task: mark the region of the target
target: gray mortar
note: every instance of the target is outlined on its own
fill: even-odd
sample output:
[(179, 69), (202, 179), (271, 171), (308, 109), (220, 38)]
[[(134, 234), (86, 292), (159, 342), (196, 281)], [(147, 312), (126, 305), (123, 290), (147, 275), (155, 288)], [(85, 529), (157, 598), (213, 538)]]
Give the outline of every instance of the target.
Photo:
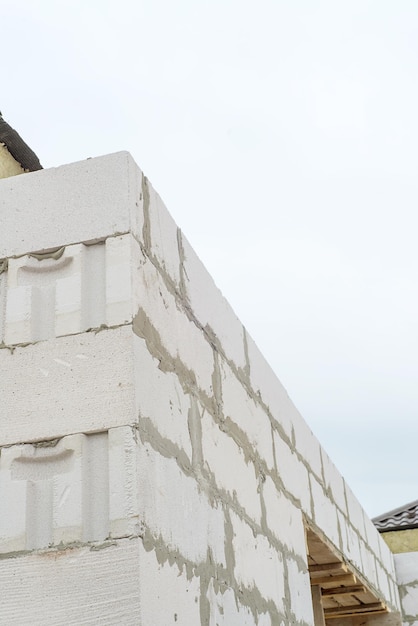
[(178, 227), (177, 232), (177, 244), (179, 255), (179, 269), (180, 283), (179, 288), (180, 296), (183, 300), (188, 302), (187, 292), (185, 278), (189, 279), (185, 268), (185, 256), (183, 243), (182, 236), (182, 232)]
[(197, 474), (201, 475), (203, 466), (202, 436), (201, 419), (198, 408), (196, 398), (191, 395), (191, 405), (188, 414), (188, 427), (192, 450), (192, 467)]
[(185, 452), (169, 439), (162, 437), (150, 418), (139, 416), (137, 426), (136, 424), (133, 428), (138, 430), (141, 441), (150, 443), (153, 448), (153, 442), (158, 441), (158, 451), (164, 458), (174, 458), (179, 466), (186, 475), (191, 475), (192, 471), (192, 463)]
[(239, 585), (235, 580), (233, 571), (235, 564), (232, 544), (233, 534), (232, 526), (225, 508), (225, 523), (226, 533), (225, 550), (227, 557), (227, 563), (226, 568), (215, 564), (210, 550), (208, 550), (206, 561), (197, 564), (185, 558), (176, 550), (168, 548), (160, 536), (156, 537), (146, 528), (143, 539), (144, 548), (148, 551), (154, 551), (158, 563), (163, 564), (167, 562), (172, 566), (176, 566), (181, 574), (185, 572), (188, 579), (199, 578), (201, 591), (200, 604), (201, 626), (210, 624), (210, 606), (207, 596), (207, 592), (211, 579), (213, 582), (214, 590), (222, 594), (229, 589), (233, 590), (237, 601), (244, 607), (249, 608), (258, 624), (259, 614), (268, 613), (271, 619), (272, 626), (279, 626), (285, 616), (278, 612), (273, 602), (265, 600), (255, 588), (249, 589)]
[[(5, 553), (0, 553), (0, 560), (4, 560), (12, 558), (19, 558), (34, 554), (39, 555), (47, 555), (72, 551), (78, 549), (87, 548), (91, 551), (96, 551), (106, 549), (117, 545), (117, 542), (114, 538), (99, 542), (85, 542), (77, 541), (66, 543), (61, 543), (41, 549), (31, 550), (22, 550)], [(132, 537), (118, 537), (118, 539), (128, 539)]]
[[(210, 411), (210, 407), (207, 406), (209, 398), (205, 396), (203, 404), (206, 405), (209, 411), (224, 431), (231, 435), (236, 442), (246, 454), (246, 458), (251, 459), (254, 463), (256, 460), (256, 453), (250, 445), (244, 433), (230, 420), (229, 421), (225, 429), (225, 418), (221, 415), (219, 415), (219, 407), (222, 406), (222, 401), (220, 397), (216, 398), (220, 391), (220, 387), (218, 384), (217, 389), (218, 393), (214, 393), (216, 401), (215, 406), (215, 410)], [(259, 467), (265, 468), (265, 472), (256, 469), (261, 475), (266, 474), (270, 475), (276, 485), (276, 487), (285, 492), (288, 497), (295, 503), (294, 495), (287, 493), (280, 479), (277, 474), (269, 472), (265, 466), (265, 462), (261, 459), (259, 459)], [(239, 511), (240, 507), (236, 501), (230, 499), (229, 495), (224, 493), (222, 497), (223, 502), (228, 503), (231, 508), (240, 515), (242, 519), (243, 519), (252, 526), (253, 522), (248, 518), (243, 510)], [(307, 466), (306, 462), (295, 449), (293, 441), (292, 444), (282, 432), (278, 432), (287, 442), (300, 459), (304, 464), (308, 468), (309, 474), (313, 474), (311, 468)], [(259, 396), (253, 392), (249, 394), (256, 402), (257, 400), (259, 404), (263, 404)], [(182, 382), (180, 375), (179, 378), (186, 393), (190, 393), (190, 389), (188, 389), (189, 385), (184, 385), (184, 378)], [(267, 536), (272, 545), (279, 543), (272, 538), (270, 533), (268, 533)], [(283, 430), (277, 428), (277, 424), (275, 420), (271, 419), (272, 427), (275, 430)], [(174, 371), (179, 375), (178, 368), (174, 368), (170, 367), (168, 371)], [(299, 563), (299, 568), (305, 570), (306, 568), (305, 563)], [(266, 534), (264, 528), (258, 530), (254, 529), (257, 533), (261, 531), (262, 534)], [(212, 475), (207, 476), (210, 482), (214, 480)], [(161, 359), (160, 364), (160, 368), (165, 369)], [(153, 350), (151, 346), (147, 344), (149, 349), (152, 354)], [(241, 371), (238, 375), (242, 383), (242, 376)], [(341, 537), (341, 530), (342, 529), (338, 528), (339, 534), (340, 539)], [(207, 468), (205, 468), (204, 474), (208, 474)], [(161, 341), (158, 336), (159, 341), (156, 343), (159, 343), (161, 348)], [(376, 595), (380, 595), (378, 591), (375, 588)], [(284, 546), (276, 546), (282, 550)], [(161, 349), (158, 350), (159, 354), (161, 358)], [(217, 363), (216, 352), (215, 354), (215, 363)], [(323, 484), (323, 479), (321, 475), (322, 480), (319, 481)], [(264, 407), (268, 410), (266, 412), (269, 414), (268, 408)], [(200, 390), (197, 390), (199, 394), (200, 397)], [(216, 495), (221, 495), (217, 489), (218, 494)], [(357, 534), (359, 534), (357, 528), (356, 530)], [(297, 500), (295, 504), (299, 504)], [(339, 548), (336, 552), (340, 552)], [(294, 554), (290, 556), (294, 558)], [(361, 575), (360, 578), (365, 579)], [(154, 334), (154, 341), (156, 338)], [(214, 391), (216, 387), (214, 384)], [(342, 558), (344, 556), (340, 553)], [(212, 346), (213, 344), (212, 340), (211, 342)], [(195, 479), (198, 479), (197, 475)], [(144, 335), (141, 333), (142, 337)], [(237, 371), (237, 368), (234, 369)], [(323, 467), (322, 472), (323, 474)]]
[[(189, 414), (189, 424), (193, 453), (193, 460), (191, 466), (179, 461), (179, 448), (170, 441), (162, 437), (149, 419), (140, 418), (140, 426), (138, 430), (142, 443), (147, 443), (152, 446), (155, 451), (167, 458), (174, 458), (183, 472), (188, 476), (192, 476), (207, 495), (210, 501), (214, 502), (223, 507), (225, 518), (225, 540), (226, 570), (223, 570), (222, 583), (224, 592), (228, 587), (233, 590), (239, 602), (251, 610), (257, 620), (260, 613), (268, 612), (272, 620), (272, 624), (279, 624), (284, 616), (278, 614), (273, 602), (264, 600), (256, 589), (246, 589), (236, 583), (234, 576), (235, 561), (232, 543), (233, 531), (228, 512), (230, 509), (251, 527), (254, 536), (260, 534), (266, 537), (274, 550), (282, 554), (283, 562), (286, 563), (286, 558), (290, 558), (297, 563), (300, 570), (306, 572), (307, 568), (305, 561), (288, 550), (284, 544), (277, 540), (264, 523), (258, 525), (249, 517), (236, 500), (223, 490), (217, 487), (214, 477), (206, 466), (202, 465), (200, 417), (196, 399), (192, 399)], [(165, 546), (161, 537), (153, 538), (155, 549), (159, 551), (157, 557), (160, 563), (167, 560), (180, 566), (186, 566), (188, 576), (194, 573), (204, 579), (202, 583), (206, 590), (211, 578), (219, 583), (219, 576), (215, 576), (212, 570), (215, 566), (212, 558), (205, 564), (190, 564), (176, 551), (172, 551)], [(152, 549), (151, 534), (147, 531), (144, 536), (147, 550)], [(207, 601), (202, 599), (203, 603), (201, 607), (202, 619), (207, 619), (206, 607)], [(291, 595), (288, 587), (285, 592), (287, 598)]]
[(63, 255), (65, 251), (66, 245), (61, 247), (57, 247), (47, 251), (41, 252), (32, 252), (27, 256), (37, 259), (38, 261), (42, 261), (48, 259), (59, 260)]
[(150, 205), (150, 196), (148, 182), (147, 178), (143, 173), (142, 178), (142, 183), (141, 192), (143, 204), (143, 216), (144, 220), (142, 233), (143, 241), (144, 246), (146, 251), (150, 252), (151, 248), (151, 231), (149, 215)]
[[(404, 598), (407, 596), (409, 588), (414, 588), (418, 587), (418, 581), (414, 581), (405, 585), (399, 585), (398, 590), (399, 588), (399, 594), (401, 602), (401, 606)], [(409, 623), (412, 626), (417, 623), (417, 615), (410, 615), (402, 612), (402, 616), (404, 625)]]
[[(176, 373), (183, 388), (186, 393), (197, 393), (200, 401), (207, 408), (224, 432), (230, 434), (246, 455), (247, 459), (255, 462), (256, 468), (256, 472), (260, 475), (270, 475), (277, 488), (285, 493), (294, 502), (300, 506), (293, 496), (286, 491), (282, 482), (277, 473), (273, 472), (269, 472), (262, 459), (257, 459), (257, 455), (248, 441), (245, 434), (230, 420), (226, 421), (225, 417), (219, 416), (219, 408), (222, 404), (221, 398), (217, 398), (215, 403), (210, 403), (210, 398), (200, 390), (198, 389), (194, 378), (192, 387), (190, 384), (190, 373), (182, 363), (179, 368), (178, 358), (174, 367), (172, 358), (163, 347), (159, 335), (148, 319), (147, 321), (147, 327), (142, 323), (142, 331), (140, 335), (144, 338), (151, 353), (160, 360), (160, 368), (164, 371), (171, 371)], [(227, 504), (243, 519), (253, 528), (253, 532), (266, 534), (264, 528), (258, 528), (246, 514), (235, 499), (231, 500), (230, 495), (216, 488), (214, 478), (206, 466), (199, 476), (195, 475), (196, 479), (203, 488), (212, 483), (212, 493), (215, 498), (221, 498), (222, 502)], [(285, 548), (268, 532), (267, 537), (271, 544), (284, 554), (286, 554)], [(298, 566), (302, 570), (306, 570), (306, 564), (300, 562), (297, 557)], [(165, 443), (162, 450), (156, 449), (161, 453), (167, 453), (167, 448)], [(153, 441), (149, 441), (154, 448), (156, 433), (153, 433)], [(152, 341), (147, 341), (150, 329), (151, 331)], [(253, 392), (252, 397), (259, 401), (258, 395)], [(164, 357), (168, 358), (169, 366), (164, 362)], [(277, 430), (276, 424), (272, 421), (272, 427)], [(257, 460), (262, 471), (258, 470), (256, 462)], [(308, 466), (309, 474), (313, 473)], [(205, 485), (201, 485), (203, 477)], [(303, 460), (298, 453), (298, 459)], [(183, 376), (180, 374), (183, 369)], [(294, 445), (290, 447), (294, 450)], [(142, 315), (146, 317), (145, 312)], [(290, 555), (294, 559), (294, 555)]]
[(198, 388), (195, 372), (186, 367), (179, 357), (174, 358), (167, 350), (161, 340), (161, 337), (144, 310), (140, 308), (134, 318), (132, 323), (133, 331), (136, 335), (144, 339), (150, 354), (159, 361), (159, 369), (164, 372), (170, 372), (176, 374), (185, 393), (192, 393), (198, 396), (205, 407), (212, 413), (214, 413), (214, 399), (213, 395), (209, 396), (206, 392)]
[[(115, 330), (121, 328), (125, 326), (131, 326), (132, 322), (128, 321), (120, 324), (114, 325), (101, 324), (100, 326), (96, 327), (90, 327), (84, 330), (57, 336), (56, 339), (72, 336), (82, 335), (86, 333), (90, 333), (97, 334), (103, 331), (111, 330)], [(44, 342), (50, 339), (43, 339), (41, 340), (36, 340), (29, 342), (24, 342), (12, 344), (7, 344), (3, 342), (0, 342), (0, 349), (5, 349), (9, 350), (11, 354), (14, 354), (15, 350), (19, 348), (25, 348), (33, 346)]]
[[(238, 368), (232, 360), (228, 359), (215, 333), (208, 325), (204, 327), (195, 317), (189, 305), (187, 297), (183, 290), (185, 289), (183, 283), (182, 294), (173, 288), (173, 282), (171, 278), (167, 276), (165, 268), (162, 268), (157, 259), (149, 257), (152, 262), (158, 270), (167, 288), (178, 301), (178, 306), (197, 327), (202, 331), (208, 342), (221, 357), (225, 360), (249, 395), (255, 402), (259, 404), (268, 416), (274, 429), (296, 455), (299, 461), (303, 463), (308, 471), (309, 475), (313, 474), (317, 478), (321, 485), (325, 485), (323, 463), (321, 456), (321, 475), (317, 475), (306, 461), (300, 454), (296, 447), (295, 435), (293, 427), (291, 439), (290, 440), (280, 424), (271, 413), (268, 405), (266, 405), (259, 393), (255, 392), (252, 388), (249, 375), (250, 371), (250, 364), (248, 358), (248, 348), (245, 327), (244, 330), (244, 352), (246, 355), (246, 364), (244, 368)], [(364, 539), (357, 528), (353, 527), (345, 511), (341, 510), (332, 496), (331, 500), (360, 539)], [(178, 246), (180, 259), (184, 259), (184, 254), (181, 236), (181, 230), (178, 233)], [(300, 506), (293, 496), (286, 491), (280, 481), (278, 485), (292, 501)], [(393, 578), (387, 570), (384, 564), (379, 557), (379, 563), (389, 578)], [(208, 409), (215, 419), (216, 414)], [(374, 588), (374, 591), (379, 595), (378, 589)], [(230, 433), (234, 439), (234, 433), (232, 430)], [(182, 277), (186, 274), (183, 266), (183, 272)], [(240, 445), (239, 441), (235, 442)], [(277, 486), (277, 480), (275, 482)]]

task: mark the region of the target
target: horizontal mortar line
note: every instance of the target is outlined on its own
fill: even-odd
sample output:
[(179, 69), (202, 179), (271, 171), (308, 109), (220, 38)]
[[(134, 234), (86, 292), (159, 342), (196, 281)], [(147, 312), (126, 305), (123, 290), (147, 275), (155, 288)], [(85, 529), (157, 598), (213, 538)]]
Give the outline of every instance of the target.
[(58, 435), (53, 436), (49, 439), (41, 438), (43, 439), (34, 439), (14, 442), (9, 444), (0, 444), (0, 450), (10, 448), (15, 446), (28, 445), (35, 445), (44, 443), (57, 442), (57, 444), (64, 438), (76, 435), (88, 435), (107, 432), (117, 429), (122, 428), (129, 428), (133, 431), (136, 427), (136, 423), (127, 423), (125, 424), (120, 424), (106, 428), (88, 430), (80, 431), (72, 431), (68, 433), (57, 436)]
[[(244, 521), (246, 521), (257, 534), (266, 536), (272, 545), (282, 553), (290, 556), (296, 561), (300, 556), (292, 553), (288, 550), (286, 545), (281, 543), (275, 536), (269, 528), (267, 536), (261, 526), (252, 519), (239, 502), (235, 503), (233, 499), (225, 489), (217, 486), (214, 473), (205, 471), (204, 481), (201, 480), (199, 475), (190, 461), (190, 469), (186, 468), (179, 462), (175, 449), (171, 455), (167, 448), (163, 436), (158, 431), (151, 433), (139, 423), (135, 423), (133, 427), (138, 433), (143, 443), (146, 442), (159, 454), (167, 458), (174, 460), (179, 468), (185, 476), (192, 477), (204, 492), (213, 497), (222, 504), (226, 504), (231, 509)], [(280, 480), (280, 476), (267, 469), (266, 473), (273, 481), (277, 489), (276, 480)], [(293, 504), (297, 499), (284, 488), (280, 489)]]
[[(194, 323), (199, 330), (201, 330), (210, 345), (217, 350), (229, 365), (235, 365), (235, 362), (229, 360), (216, 333), (210, 325), (204, 325), (195, 315), (189, 303), (177, 288), (174, 280), (160, 263), (157, 257), (132, 233), (133, 238), (139, 245), (144, 254), (149, 260), (161, 276), (165, 286), (174, 298), (190, 322)], [(244, 330), (245, 330), (238, 317), (236, 318)], [(213, 338), (215, 338), (217, 345), (213, 345)], [(235, 366), (232, 368), (235, 374)], [(208, 327), (210, 332), (206, 331)], [(180, 258), (181, 265), (183, 263)]]
[[(290, 551), (287, 546), (279, 541), (270, 529), (266, 532), (261, 525), (254, 521), (239, 502), (236, 503), (226, 490), (216, 485), (214, 474), (205, 472), (204, 481), (190, 464), (190, 470), (187, 469), (177, 461), (177, 457), (173, 454), (168, 457), (175, 460), (177, 465), (184, 475), (193, 478), (202, 490), (206, 494), (222, 505), (226, 505), (231, 510), (243, 521), (245, 521), (256, 534), (267, 538), (270, 544), (279, 552), (284, 556), (292, 558), (299, 566), (302, 562), (302, 569), (306, 569), (306, 565), (301, 556)], [(167, 456), (167, 450), (162, 443), (161, 450), (156, 441), (146, 438), (145, 441), (158, 453)], [(144, 433), (143, 429), (139, 434)], [(160, 451), (163, 450), (164, 454)]]
[(136, 537), (140, 538), (140, 536), (128, 535), (95, 542), (94, 541), (88, 542), (77, 541), (64, 544), (64, 543), (31, 550), (21, 550), (5, 553), (0, 553), (0, 561), (15, 558), (19, 558), (30, 555), (41, 555), (80, 549), (85, 548), (89, 548), (93, 551), (96, 551), (110, 547), (115, 546), (119, 540), (128, 540)]
[(121, 324), (111, 325), (101, 324), (100, 326), (94, 327), (90, 327), (87, 329), (79, 331), (73, 333), (69, 333), (52, 337), (47, 339), (38, 340), (30, 342), (26, 342), (11, 344), (0, 343), (0, 349), (8, 350), (12, 352), (18, 348), (24, 348), (44, 343), (53, 340), (87, 334), (88, 333), (97, 334), (103, 331), (109, 330), (113, 330), (124, 327), (128, 326), (132, 326), (132, 319), (131, 321), (120, 323)]
[[(217, 577), (218, 566), (213, 560), (208, 558), (197, 563), (183, 556), (178, 549), (170, 549), (159, 534), (157, 538), (145, 523), (144, 526), (150, 534), (153, 540), (152, 545), (153, 552), (162, 544), (168, 556), (172, 556), (177, 566), (187, 566), (195, 572), (195, 577), (200, 578), (202, 575), (202, 568), (206, 567), (209, 571), (209, 576), (215, 580), (221, 585), (223, 585), (223, 581)], [(269, 612), (271, 609), (267, 605), (272, 604), (275, 606), (273, 600), (266, 601), (257, 587), (248, 587), (236, 581), (233, 573), (229, 572), (229, 568), (224, 568), (233, 582), (225, 585), (229, 589), (231, 589), (241, 605), (247, 608), (254, 608), (250, 597), (250, 601), (247, 601), (242, 593), (243, 588), (248, 591), (248, 595), (253, 596), (254, 593), (259, 596), (260, 606), (256, 607), (257, 613)], [(280, 616), (285, 617), (280, 611), (273, 611)], [(182, 559), (179, 564), (177, 558)]]
[(55, 246), (51, 246), (47, 248), (39, 250), (33, 250), (25, 252), (20, 254), (14, 255), (7, 255), (0, 258), (0, 260), (11, 259), (16, 259), (33, 254), (42, 254), (54, 249), (59, 248), (82, 244), (89, 246), (97, 244), (102, 243), (108, 239), (114, 238), (129, 234), (133, 234), (128, 230), (106, 235), (88, 240), (80, 241), (74, 241), (67, 243), (63, 244), (59, 244)]
[[(304, 465), (317, 479), (321, 479), (294, 447), (291, 443), (290, 439), (279, 422), (273, 416), (265, 403), (250, 385), (248, 381), (244, 379), (239, 375), (239, 371), (234, 361), (229, 359), (223, 349), (222, 345), (213, 329), (207, 325), (220, 345), (213, 345), (213, 339), (207, 331), (205, 326), (195, 316), (188, 302), (184, 300), (180, 292), (173, 288), (175, 284), (173, 280), (161, 266), (156, 257), (149, 251), (145, 249), (144, 255), (150, 260), (161, 276), (168, 290), (180, 306), (183, 311), (190, 322), (194, 323), (198, 329), (202, 331), (207, 341), (220, 355), (229, 366), (237, 379), (244, 387), (254, 402), (264, 410), (271, 422), (273, 420), (272, 426), (277, 430), (279, 434), (292, 451), (296, 453), (299, 459)], [(133, 237), (142, 249), (143, 245), (133, 233)], [(241, 327), (245, 330), (244, 326)]]

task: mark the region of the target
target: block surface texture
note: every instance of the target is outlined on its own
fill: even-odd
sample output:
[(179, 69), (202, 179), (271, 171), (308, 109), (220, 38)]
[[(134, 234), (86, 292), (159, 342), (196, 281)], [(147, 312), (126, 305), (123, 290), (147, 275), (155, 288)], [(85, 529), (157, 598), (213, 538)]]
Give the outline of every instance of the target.
[[(369, 594), (396, 616), (400, 607), (393, 557), (267, 363), (157, 195), (128, 153), (123, 152), (87, 161), (0, 180), (0, 580), (0, 623), (13, 626), (64, 624), (222, 626), (314, 626), (309, 570), (312, 566), (311, 546), (320, 544), (367, 588)], [(415, 601), (417, 575), (405, 574), (409, 564), (401, 567), (404, 610)], [(305, 537), (317, 537), (309, 546)]]

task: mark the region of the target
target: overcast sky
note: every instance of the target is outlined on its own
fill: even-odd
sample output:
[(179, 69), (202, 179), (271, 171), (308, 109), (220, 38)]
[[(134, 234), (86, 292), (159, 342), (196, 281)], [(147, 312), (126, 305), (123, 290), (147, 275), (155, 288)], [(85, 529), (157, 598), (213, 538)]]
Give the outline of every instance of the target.
[(418, 3), (414, 0), (257, 0), (61, 0), (23, 0), (2, 5), (2, 88), (0, 111), (38, 154), (45, 168), (127, 149), (149, 179), (272, 366), (295, 403), (371, 517), (417, 499), (418, 387), (418, 246)]

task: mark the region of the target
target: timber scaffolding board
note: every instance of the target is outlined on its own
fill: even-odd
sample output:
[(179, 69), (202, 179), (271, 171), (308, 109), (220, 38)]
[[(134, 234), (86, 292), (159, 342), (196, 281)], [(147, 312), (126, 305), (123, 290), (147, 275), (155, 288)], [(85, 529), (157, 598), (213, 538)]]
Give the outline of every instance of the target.
[(388, 610), (384, 602), (380, 601), (363, 580), (361, 580), (350, 564), (344, 562), (326, 542), (325, 538), (320, 538), (317, 533), (308, 527), (306, 531), (306, 536), (308, 552), (308, 566), (310, 575), (311, 585), (320, 587), (322, 604), (325, 620), (344, 617), (386, 613)]

